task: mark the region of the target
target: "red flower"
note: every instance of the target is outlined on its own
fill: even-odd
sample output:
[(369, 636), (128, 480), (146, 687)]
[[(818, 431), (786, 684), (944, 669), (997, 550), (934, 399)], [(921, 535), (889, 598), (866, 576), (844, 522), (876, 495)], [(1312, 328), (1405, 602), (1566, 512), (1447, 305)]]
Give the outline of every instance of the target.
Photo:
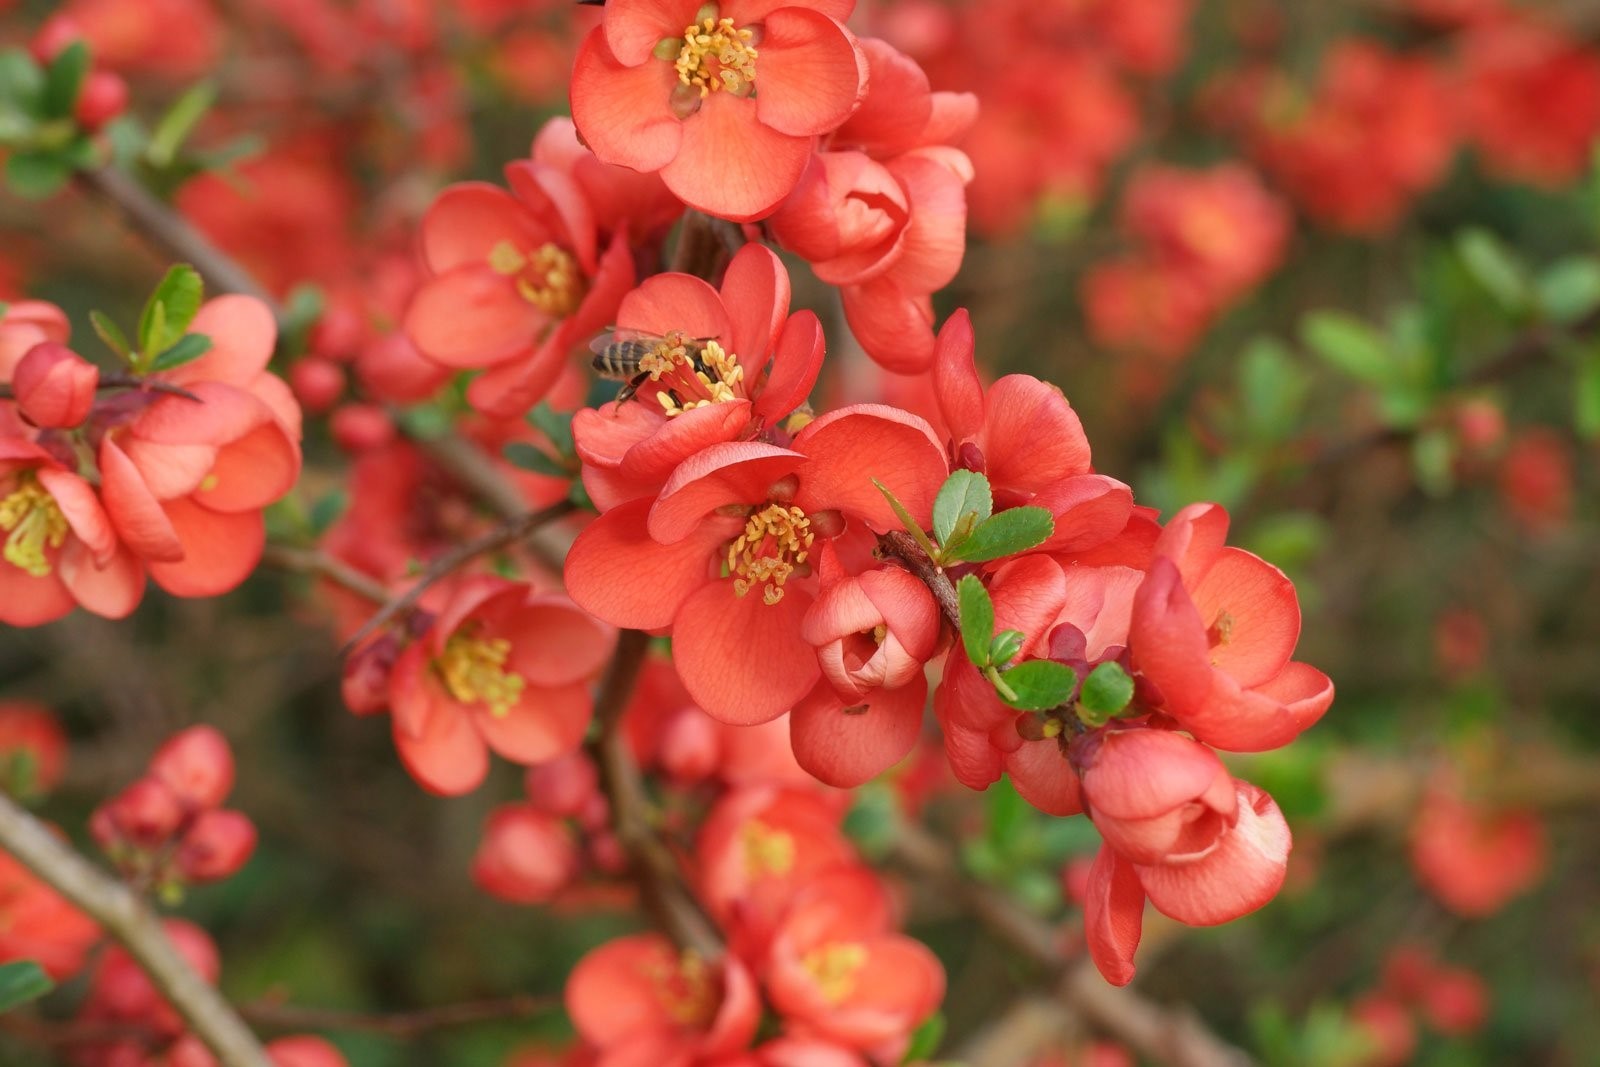
[(528, 766), (569, 753), (579, 746), (593, 711), (589, 682), (604, 665), (612, 643), (610, 634), (560, 596), (534, 593), (528, 585), (491, 577), (466, 579), (444, 603), (428, 632), (401, 651), (389, 678), (396, 747), (409, 772), (429, 791), (453, 796), (476, 789), (488, 771), (488, 750)]
[(246, 296), (224, 296), (205, 303), (191, 325), (191, 331), (209, 336), (213, 347), (202, 357), (159, 377), (188, 391), (195, 399), (163, 394), (127, 419), (108, 427), (98, 447), (103, 499), (118, 536), (145, 564), (156, 583), (177, 596), (213, 596), (236, 587), (253, 570), (263, 550), (265, 534), (262, 510), (289, 491), (300, 473), (300, 411), (285, 383), (266, 371), (276, 339), (276, 324), (267, 306)]
[(600, 1051), (596, 1067), (615, 1067), (651, 1063), (699, 1064), (746, 1049), (759, 1024), (760, 1002), (748, 970), (731, 954), (720, 961), (707, 961), (688, 953), (680, 954), (666, 938), (652, 933), (618, 938), (588, 953), (568, 975), (565, 996), (568, 1013), (581, 1038)]
[(694, 0), (614, 0), (606, 5), (603, 26), (591, 32), (580, 47), (572, 77), (572, 114), (580, 135), (602, 161), (660, 174), (669, 189), (691, 207), (722, 217), (744, 222), (766, 216), (794, 188), (812, 152), (815, 136), (837, 129), (859, 104), (867, 81), (866, 56), (842, 22), (851, 12), (854, 0), (813, 0), (785, 5), (767, 0), (729, 0), (719, 5), (703, 5)]
[(1536, 812), (1518, 809), (1498, 810), (1471, 803), (1460, 795), (1459, 786), (1443, 775), (1426, 792), (1411, 833), (1411, 861), (1422, 885), (1456, 914), (1472, 918), (1488, 917), (1539, 882), (1548, 865), (1545, 829)]
[(651, 377), (639, 385), (636, 401), (580, 410), (573, 418), (573, 432), (585, 487), (602, 512), (634, 498), (656, 495), (676, 466), (710, 444), (755, 437), (769, 430), (807, 400), (823, 360), (823, 336), (817, 317), (808, 310), (789, 315), (790, 279), (779, 258), (762, 244), (747, 244), (732, 258), (719, 291), (693, 276), (675, 273), (655, 274), (623, 299), (617, 311), (616, 338), (656, 345), (640, 366)]
[(1149, 700), (1202, 742), (1229, 751), (1261, 751), (1285, 745), (1321, 717), (1333, 700), (1333, 685), (1325, 674), (1308, 665), (1289, 661), (1300, 632), (1300, 612), (1292, 583), (1276, 568), (1245, 550), (1224, 546), (1228, 518), (1221, 506), (1200, 503), (1180, 510), (1162, 534), (1148, 573), (1135, 598), (1128, 642), (1134, 669), (1154, 692)]
[(472, 863), (472, 879), (485, 892), (512, 903), (533, 904), (547, 901), (569, 883), (578, 873), (579, 856), (571, 835), (562, 820), (523, 804), (511, 804), (495, 808), (484, 826), (484, 835)]
[(800, 623), (812, 600), (811, 557), (827, 541), (851, 535), (864, 544), (872, 530), (898, 528), (899, 521), (872, 481), (876, 476), (924, 523), (947, 470), (942, 452), (924, 421), (890, 408), (864, 405), (839, 409), (807, 425), (787, 449), (751, 441), (712, 444), (679, 464), (656, 499), (640, 498), (606, 512), (579, 536), (566, 560), (566, 580), (573, 598), (590, 613), (621, 627), (672, 630), (674, 663), (694, 701), (711, 715), (729, 723), (752, 724), (776, 718), (809, 692), (820, 674), (815, 651), (800, 635)]
[(512, 193), (483, 182), (458, 183), (440, 194), (422, 221), (421, 248), (431, 276), (418, 288), (405, 314), (405, 332), (424, 355), (451, 368), (491, 368), (469, 388), (469, 398), (480, 410), (517, 415), (547, 393), (563, 369), (574, 340), (594, 334), (610, 320), (622, 295), (633, 283), (633, 263), (625, 235), (619, 232), (601, 255), (594, 215), (577, 181), (555, 166), (525, 160), (505, 168)]
[(57, 982), (65, 981), (81, 969), (88, 950), (100, 937), (99, 928), (92, 920), (68, 903), (8, 854), (0, 852), (0, 899), (5, 903), (0, 912), (0, 964), (29, 959), (36, 962)]

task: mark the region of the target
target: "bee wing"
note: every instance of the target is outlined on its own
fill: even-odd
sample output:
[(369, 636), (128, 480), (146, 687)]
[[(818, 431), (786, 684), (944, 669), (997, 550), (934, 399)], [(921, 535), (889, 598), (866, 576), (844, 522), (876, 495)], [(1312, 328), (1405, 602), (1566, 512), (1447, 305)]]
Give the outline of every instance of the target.
[(590, 351), (597, 355), (604, 353), (607, 349), (621, 342), (644, 340), (645, 341), (659, 341), (663, 338), (643, 331), (619, 327), (612, 327), (594, 338), (589, 345)]

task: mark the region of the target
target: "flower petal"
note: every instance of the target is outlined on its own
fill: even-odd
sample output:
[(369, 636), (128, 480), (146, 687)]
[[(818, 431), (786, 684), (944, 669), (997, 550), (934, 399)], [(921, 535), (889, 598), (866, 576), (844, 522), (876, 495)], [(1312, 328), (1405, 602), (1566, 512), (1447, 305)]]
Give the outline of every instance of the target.
[(789, 276), (781, 260), (763, 244), (751, 243), (743, 246), (730, 261), (719, 292), (721, 301), (731, 321), (731, 345), (752, 381), (765, 365), (789, 313), (791, 291)]
[(182, 559), (176, 562), (149, 561), (150, 576), (167, 592), (180, 597), (214, 597), (237, 587), (249, 575), (261, 558), (265, 540), (264, 522), (260, 511), (229, 514), (211, 511), (186, 497), (163, 503), (162, 509), (182, 545)]
[(673, 660), (680, 678), (696, 704), (716, 719), (735, 725), (751, 725), (768, 721), (791, 709), (808, 693), (820, 675), (814, 649), (800, 637), (800, 624), (812, 598), (806, 591), (789, 586), (779, 603), (767, 605), (759, 589), (739, 597), (730, 580), (715, 580), (690, 595), (679, 610), (673, 624)]
[(428, 268), (437, 275), (459, 267), (488, 265), (496, 247), (508, 243), (520, 253), (528, 254), (554, 237), (551, 227), (543, 223), (518, 199), (499, 187), (485, 182), (464, 182), (449, 186), (441, 192), (423, 216), (420, 226), (420, 250)]
[(201, 357), (170, 372), (165, 377), (180, 385), (204, 381), (217, 381), (241, 387), (247, 387), (252, 380), (266, 370), (276, 342), (278, 325), (271, 311), (260, 299), (244, 295), (230, 294), (215, 298), (202, 305), (189, 327), (189, 332), (208, 336), (212, 347)]
[(453, 369), (482, 367), (501, 362), (531, 348), (550, 318), (520, 295), (511, 281), (484, 264), (460, 266), (422, 282), (405, 313), (403, 328), (414, 345), (428, 358)]
[(863, 404), (837, 409), (808, 424), (795, 439), (794, 448), (806, 455), (796, 502), (808, 512), (836, 509), (866, 521), (876, 532), (898, 529), (902, 523), (874, 483), (874, 478), (895, 494), (916, 522), (928, 526), (933, 500), (949, 473), (944, 451), (928, 424), (920, 417), (885, 405)]
[(593, 714), (593, 700), (586, 682), (558, 687), (531, 686), (525, 690), (521, 700), (504, 715), (496, 715), (479, 705), (472, 705), (470, 714), (477, 731), (492, 750), (510, 761), (524, 765), (543, 763), (575, 751), (581, 744)]
[(847, 707), (826, 681), (820, 682), (793, 710), (790, 717), (791, 742), (799, 764), (823, 783), (841, 788), (853, 788), (871, 780), (909, 754), (920, 736), (927, 693), (926, 679), (919, 677), (899, 689), (874, 689)]
[(725, 442), (708, 446), (676, 468), (651, 509), (648, 522), (650, 536), (665, 544), (688, 537), (712, 511), (725, 506), (757, 506), (769, 500), (771, 486), (800, 468), (806, 457), (797, 452), (757, 442)]
[(697, 589), (714, 578), (713, 563), (718, 557), (722, 544), (736, 535), (742, 523), (735, 519), (703, 523), (688, 536), (668, 546), (651, 539), (646, 529), (646, 518), (654, 501), (640, 498), (621, 505), (600, 516), (577, 537), (565, 562), (565, 581), (570, 595), (583, 609), (615, 626), (654, 630), (670, 625), (681, 604)]
[(766, 19), (760, 47), (755, 115), (762, 124), (782, 133), (802, 137), (825, 134), (838, 128), (860, 104), (868, 76), (867, 57), (851, 33), (836, 20), (809, 8), (790, 5), (773, 11)]
[(1126, 986), (1135, 974), (1133, 959), (1142, 933), (1142, 917), (1145, 897), (1138, 871), (1103, 844), (1091, 867), (1084, 903), (1085, 935), (1091, 957), (1103, 977), (1112, 985)]
[(778, 340), (769, 375), (754, 403), (753, 414), (766, 426), (774, 424), (804, 403), (814, 386), (824, 359), (825, 339), (820, 322), (811, 310), (801, 310), (788, 319)]
[(602, 162), (621, 165), (646, 173), (660, 170), (679, 155), (685, 125), (671, 112), (669, 100), (678, 80), (673, 64), (651, 60), (637, 66), (623, 66), (608, 47), (605, 34), (597, 28), (584, 39), (575, 58), (570, 95), (572, 117), (583, 139)]
[(1239, 817), (1232, 829), (1219, 840), (1217, 847), (1195, 861), (1137, 867), (1138, 878), (1156, 909), (1187, 925), (1204, 926), (1229, 922), (1262, 907), (1274, 897), (1284, 881), (1292, 841), (1289, 827), (1274, 800), (1259, 788), (1245, 782), (1236, 782)]
[(757, 120), (757, 103), (717, 91), (703, 100), (700, 109), (681, 124), (681, 144), (675, 157), (659, 169), (667, 188), (692, 208), (736, 222), (754, 221), (771, 213), (795, 187), (811, 155), (814, 138), (783, 133)]

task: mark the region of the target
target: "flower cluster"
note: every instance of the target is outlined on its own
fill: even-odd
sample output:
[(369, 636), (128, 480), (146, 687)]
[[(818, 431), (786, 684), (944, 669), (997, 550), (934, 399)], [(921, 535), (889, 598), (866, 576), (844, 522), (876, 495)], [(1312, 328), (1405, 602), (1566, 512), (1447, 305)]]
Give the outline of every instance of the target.
[(211, 726), (195, 726), (171, 737), (152, 757), (146, 774), (96, 809), (90, 824), (94, 837), (127, 877), (171, 897), (185, 885), (228, 879), (247, 862), (255, 847), (258, 833), (247, 815), (221, 806), (234, 784), (234, 758), (228, 742)]
[(12, 401), (0, 404), (0, 622), (33, 626), (61, 617), (77, 606), (111, 619), (127, 616), (141, 600), (147, 576), (172, 595), (215, 596), (242, 583), (261, 558), (265, 537), (262, 510), (288, 492), (300, 472), (300, 410), (282, 381), (265, 370), (277, 336), (273, 316), (260, 301), (229, 295), (199, 306), (198, 280), (163, 285), (150, 306), (173, 307), (167, 318), (145, 318), (137, 348), (112, 334), (131, 373), (107, 376), (69, 349), (67, 317), (55, 306), (30, 300), (9, 306), (0, 322), (0, 381), (9, 382)]
[(737, 1063), (763, 1067), (819, 1062), (851, 1064), (900, 1062), (912, 1032), (938, 1006), (944, 991), (944, 969), (928, 949), (897, 931), (894, 904), (881, 881), (859, 859), (839, 828), (840, 806), (812, 790), (745, 787), (726, 793), (706, 817), (695, 851), (699, 895), (727, 940), (728, 951), (718, 959), (681, 951), (660, 935), (635, 935), (614, 940), (587, 954), (568, 978), (565, 1001), (580, 1037), (604, 1064), (651, 1059), (692, 1064)]

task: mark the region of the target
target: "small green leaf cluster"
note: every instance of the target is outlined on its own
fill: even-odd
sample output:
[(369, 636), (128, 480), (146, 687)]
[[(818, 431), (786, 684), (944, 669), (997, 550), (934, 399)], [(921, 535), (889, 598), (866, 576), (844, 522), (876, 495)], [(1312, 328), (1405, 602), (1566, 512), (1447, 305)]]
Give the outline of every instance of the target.
[(46, 65), (39, 64), (26, 50), (15, 48), (0, 52), (0, 145), (11, 150), (5, 166), (5, 184), (14, 194), (31, 199), (43, 199), (59, 191), (77, 171), (89, 169), (99, 164), (99, 150), (73, 116), (91, 66), (88, 47), (80, 40), (63, 49)]
[(91, 311), (90, 318), (95, 332), (134, 374), (158, 373), (180, 367), (205, 355), (213, 347), (209, 336), (189, 332), (189, 327), (198, 313), (204, 298), (203, 282), (197, 271), (187, 264), (178, 264), (169, 270), (146, 303), (140, 316), (134, 342), (130, 340), (114, 321), (100, 311)]

